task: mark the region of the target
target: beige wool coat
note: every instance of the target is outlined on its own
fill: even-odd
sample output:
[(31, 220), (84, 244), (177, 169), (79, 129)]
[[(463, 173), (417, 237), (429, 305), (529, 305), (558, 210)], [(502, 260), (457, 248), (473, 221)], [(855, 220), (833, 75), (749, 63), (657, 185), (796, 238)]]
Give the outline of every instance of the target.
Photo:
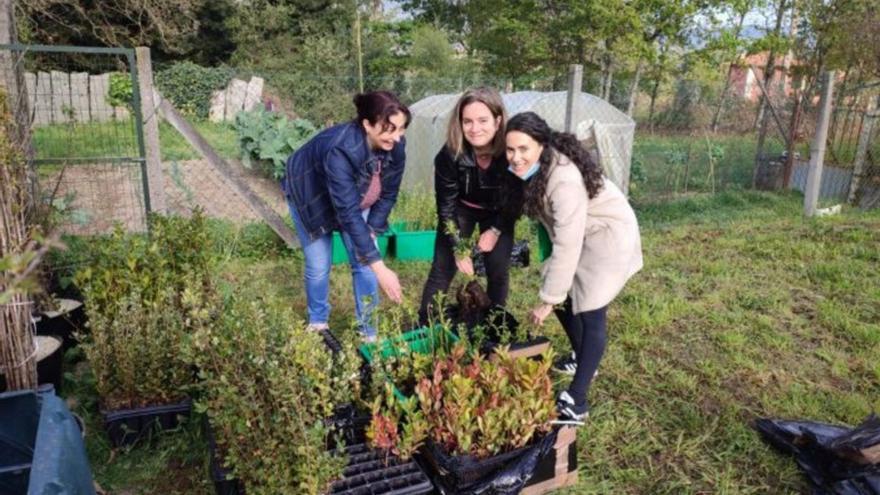
[(640, 235), (636, 216), (627, 199), (618, 187), (608, 179), (596, 197), (589, 199), (580, 170), (565, 156), (555, 152), (544, 197), (544, 209), (541, 221), (548, 233), (553, 245), (552, 253), (542, 269), (543, 280), (539, 295), (542, 301), (549, 304), (561, 304), (570, 294), (572, 301), (572, 309), (575, 314), (600, 308), (610, 303), (622, 289), (629, 278), (642, 268), (643, 262)]

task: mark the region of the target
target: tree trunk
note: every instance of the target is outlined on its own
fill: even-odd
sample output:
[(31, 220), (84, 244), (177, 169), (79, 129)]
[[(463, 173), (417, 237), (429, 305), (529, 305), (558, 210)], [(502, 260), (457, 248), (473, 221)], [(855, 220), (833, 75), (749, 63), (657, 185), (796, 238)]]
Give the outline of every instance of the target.
[[(726, 98), (731, 82), (731, 77), (736, 61), (736, 54), (734, 54), (734, 58), (730, 63), (728, 67), (726, 80), (713, 116), (711, 127), (712, 132), (716, 134), (720, 118)], [(738, 41), (740, 36), (745, 17), (747, 12), (744, 12), (740, 15), (734, 35), (734, 40)]]
[[(759, 109), (760, 121), (760, 126), (756, 151), (752, 187), (756, 186), (758, 168), (764, 159), (764, 146), (768, 125), (768, 118), (767, 113), (764, 108), (767, 103), (767, 97), (770, 95), (762, 95), (761, 104)], [(770, 89), (775, 72), (775, 51), (771, 49), (769, 53), (764, 75), (764, 88)], [(774, 32), (777, 36), (779, 35), (785, 11), (785, 0), (780, 0), (779, 6), (777, 10), (777, 14)]]
[(801, 91), (795, 90), (794, 94), (795, 98), (789, 130), (789, 141), (787, 151), (786, 162), (783, 171), (783, 179), (782, 186), (783, 190), (788, 189), (793, 171), (797, 140), (797, 133), (800, 122), (802, 104)]
[(877, 114), (876, 110), (880, 107), (880, 95), (869, 100), (865, 113), (865, 117), (860, 132), (856, 155), (854, 161), (853, 175), (848, 192), (847, 202), (854, 206), (859, 206), (861, 201), (860, 192), (860, 183), (864, 173), (866, 159), (871, 138)]
[(602, 98), (606, 101), (610, 101), (612, 84), (614, 71), (613, 62), (611, 59), (610, 55), (605, 58), (605, 78), (603, 82), (602, 94)]
[(629, 93), (629, 97), (626, 114), (630, 117), (634, 116), (633, 115), (635, 104), (637, 98), (638, 90), (639, 83), (643, 67), (643, 63), (641, 59), (639, 59), (637, 66), (630, 89)]
[(660, 76), (659, 73), (655, 79), (654, 78), (654, 83), (652, 88), (650, 100), (649, 115), (648, 119), (651, 133), (654, 134), (654, 124), (655, 104), (658, 92), (660, 81)]

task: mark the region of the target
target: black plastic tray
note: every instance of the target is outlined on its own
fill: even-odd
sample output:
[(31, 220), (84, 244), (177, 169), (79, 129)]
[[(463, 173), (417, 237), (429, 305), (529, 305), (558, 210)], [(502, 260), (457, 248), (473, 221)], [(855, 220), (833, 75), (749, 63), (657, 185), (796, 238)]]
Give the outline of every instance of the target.
[(349, 458), (349, 463), (345, 470), (343, 479), (332, 484), (328, 493), (334, 495), (419, 495), (433, 493), (434, 487), (418, 465), (412, 460), (405, 462), (394, 456), (387, 457), (380, 451), (369, 449), (365, 443), (348, 446), (345, 451)]
[(328, 330), (324, 329), (325, 330), (318, 330), (323, 339), (326, 346), (331, 352), (335, 354), (341, 352), (342, 348), (341, 344), (332, 333)]
[(110, 411), (101, 411), (104, 421), (104, 427), (107, 432), (112, 446), (117, 447), (132, 445), (142, 439), (149, 438), (156, 429), (163, 430), (175, 428), (179, 424), (180, 416), (189, 416), (192, 409), (192, 400), (188, 398), (178, 403), (156, 406)]
[[(370, 449), (363, 441), (348, 446), (344, 449), (349, 459), (342, 478), (331, 485), (328, 495), (422, 495), (435, 493), (433, 485), (418, 465), (413, 460), (405, 462), (394, 456), (386, 457), (385, 453)], [(216, 442), (209, 426), (207, 432), (211, 456), (210, 465), (210, 475), (217, 495), (245, 495), (246, 491), (239, 479), (227, 479), (230, 470), (225, 469), (218, 460)], [(358, 428), (358, 437), (363, 439), (363, 428)]]

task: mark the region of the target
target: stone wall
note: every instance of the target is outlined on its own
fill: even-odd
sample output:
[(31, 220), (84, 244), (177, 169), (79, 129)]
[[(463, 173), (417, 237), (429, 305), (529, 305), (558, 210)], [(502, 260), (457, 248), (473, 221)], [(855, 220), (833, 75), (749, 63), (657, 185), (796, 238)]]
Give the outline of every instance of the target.
[(251, 110), (261, 103), (264, 80), (258, 77), (251, 77), (250, 81), (246, 82), (238, 79), (232, 79), (226, 89), (222, 91), (215, 91), (212, 96), (209, 118), (212, 122), (232, 121), (238, 112)]
[(129, 113), (125, 107), (112, 107), (107, 101), (110, 73), (95, 75), (85, 73), (71, 73), (56, 71), (49, 72), (25, 73), (25, 78), (32, 124), (38, 126), (79, 122), (104, 122), (116, 119), (128, 119)]

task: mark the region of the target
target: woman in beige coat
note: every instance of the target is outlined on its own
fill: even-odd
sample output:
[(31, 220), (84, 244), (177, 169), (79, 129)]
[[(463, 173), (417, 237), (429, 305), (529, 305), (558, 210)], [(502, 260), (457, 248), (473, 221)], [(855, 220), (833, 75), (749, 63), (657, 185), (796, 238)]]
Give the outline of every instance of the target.
[(570, 386), (560, 394), (557, 403), (561, 422), (580, 424), (589, 416), (588, 390), (604, 351), (606, 340), (606, 314), (608, 305), (620, 291), (628, 279), (642, 267), (641, 243), (636, 217), (625, 196), (614, 184), (604, 178), (600, 169), (572, 134), (554, 132), (536, 113), (526, 112), (515, 116), (509, 121), (506, 131), (506, 149), (511, 172), (526, 181), (524, 206), (526, 214), (539, 220), (545, 226), (553, 245), (552, 254), (543, 268), (539, 297), (542, 302), (532, 310), (529, 318), (540, 326), (556, 305), (562, 305), (555, 311), (574, 349), (569, 362), (557, 363), (557, 369), (574, 375)]

